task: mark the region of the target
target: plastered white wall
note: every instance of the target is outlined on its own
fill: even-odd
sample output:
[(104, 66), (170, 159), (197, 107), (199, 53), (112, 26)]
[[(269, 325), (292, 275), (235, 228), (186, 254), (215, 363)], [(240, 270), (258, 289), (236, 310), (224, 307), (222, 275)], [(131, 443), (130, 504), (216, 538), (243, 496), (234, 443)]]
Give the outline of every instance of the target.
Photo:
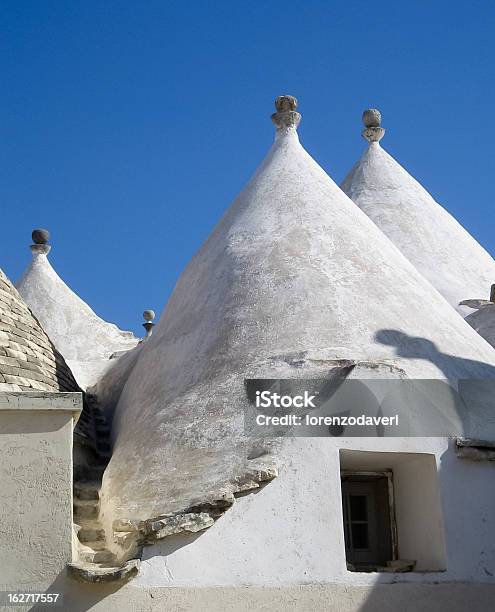
[[(486, 612), (492, 609), (495, 596), (495, 585), (479, 584), (468, 585), (456, 583), (432, 584), (383, 584), (371, 586), (348, 586), (333, 584), (300, 585), (289, 587), (245, 587), (167, 588), (139, 587), (132, 581), (122, 587), (113, 585), (86, 585), (67, 580), (58, 582), (54, 587), (64, 592), (64, 609), (74, 612), (141, 612), (145, 610), (149, 612), (177, 611), (184, 612), (308, 612), (445, 612)], [(22, 608), (15, 609), (24, 612)]]
[(74, 420), (81, 408), (81, 394), (49, 394), (24, 393), (16, 394), (0, 393), (0, 489), (1, 493), (0, 514), (0, 587), (20, 590), (48, 584), (58, 576), (72, 559), (72, 440)]
[[(437, 572), (400, 574), (400, 580), (408, 582), (456, 581), (495, 582), (495, 556), (493, 548), (495, 490), (486, 484), (495, 474), (495, 466), (469, 463), (457, 458), (447, 439), (351, 439), (343, 440), (296, 438), (286, 448), (285, 465), (279, 477), (257, 493), (244, 496), (208, 530), (199, 535), (169, 537), (162, 543), (145, 548), (141, 572), (135, 581), (136, 586), (211, 586), (234, 585), (281, 586), (300, 584), (334, 583), (359, 585), (397, 581), (397, 575), (347, 572), (343, 537), (340, 485), (339, 448), (407, 453), (427, 453), (435, 457), (438, 470), (438, 493), (441, 499), (447, 555), (447, 571)], [(417, 490), (411, 492), (421, 502), (422, 493), (419, 480)], [(443, 551), (440, 543), (438, 550), (441, 559)], [(439, 518), (433, 514), (432, 521)]]

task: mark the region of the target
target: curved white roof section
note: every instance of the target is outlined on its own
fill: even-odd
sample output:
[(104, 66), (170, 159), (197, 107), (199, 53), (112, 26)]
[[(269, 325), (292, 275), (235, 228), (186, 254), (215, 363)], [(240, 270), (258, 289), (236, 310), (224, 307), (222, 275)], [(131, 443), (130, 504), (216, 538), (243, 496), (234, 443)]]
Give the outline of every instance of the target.
[(182, 274), (152, 337), (145, 344), (118, 401), (113, 428), (114, 452), (104, 476), (102, 498), (106, 516), (148, 518), (243, 490), (246, 475), (253, 474), (273, 450), (266, 442), (243, 436), (243, 413), (248, 404), (244, 387), (245, 378), (292, 378), (325, 376), (344, 358), (403, 367), (412, 378), (462, 378), (494, 376), (495, 352), (448, 304), (363, 212), (346, 196), (300, 144), (296, 129), (299, 117), (292, 97), (277, 99), (277, 138), (262, 164)]
[(112, 422), (114, 411), (121, 393), (126, 383), (128, 378), (138, 359), (141, 351), (148, 339), (147, 338), (132, 349), (119, 356), (111, 359), (109, 365), (101, 375), (96, 384), (91, 391), (97, 396), (98, 406), (106, 418), (108, 423)]
[(70, 364), (79, 383), (84, 388), (96, 381), (101, 371), (107, 367), (110, 356), (115, 352), (129, 350), (137, 344), (138, 339), (130, 332), (120, 330), (117, 326), (102, 319), (77, 295), (73, 292), (59, 276), (50, 263), (47, 256), (50, 246), (44, 243), (32, 245), (33, 258), (17, 285), (18, 291), (36, 316), (59, 351)]
[[(342, 184), (341, 188), (386, 235), (445, 298), (455, 308), (464, 316), (471, 311), (458, 303), (464, 300), (476, 296), (488, 295), (491, 284), (495, 282), (495, 261), (489, 254), (458, 222), (454, 217), (435, 201), (420, 183), (416, 180), (386, 151), (381, 147), (379, 141), (384, 132), (378, 119), (377, 125), (367, 126), (363, 134), (370, 142), (368, 147)], [(372, 109), (364, 113), (379, 113)]]

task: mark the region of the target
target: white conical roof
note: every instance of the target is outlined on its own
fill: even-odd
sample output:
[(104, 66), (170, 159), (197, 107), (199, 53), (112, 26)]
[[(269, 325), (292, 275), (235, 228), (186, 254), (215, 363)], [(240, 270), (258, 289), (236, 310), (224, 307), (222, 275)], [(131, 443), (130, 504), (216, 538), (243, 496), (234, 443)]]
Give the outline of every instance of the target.
[(366, 128), (363, 134), (369, 141), (369, 146), (341, 185), (343, 190), (374, 222), (445, 298), (455, 308), (464, 316), (469, 313), (469, 309), (459, 306), (459, 302), (477, 295), (486, 295), (495, 279), (495, 261), (457, 221), (390, 155), (380, 145), (379, 141), (385, 132), (380, 126), (381, 115), (374, 109), (370, 109), (363, 114)]
[(90, 307), (66, 285), (53, 268), (47, 257), (50, 247), (47, 243), (49, 233), (45, 230), (34, 230), (32, 239), (39, 241), (30, 248), (34, 257), (16, 286), (20, 294), (39, 320), (56, 347), (69, 363), (79, 383), (83, 387), (95, 382), (99, 373), (107, 364), (108, 360), (113, 353), (133, 348), (138, 341), (131, 332), (121, 331), (117, 326), (98, 317)]
[(411, 377), (446, 378), (494, 376), (495, 351), (467, 325), (360, 209), (356, 207), (302, 147), (295, 129), (299, 119), (292, 97), (278, 98), (274, 120), (278, 127), (275, 142), (257, 172), (229, 209), (182, 274), (152, 337), (146, 342), (121, 395), (115, 415), (113, 455), (104, 476), (102, 497), (105, 516), (147, 518), (223, 496), (246, 486), (242, 478), (261, 471), (267, 446), (243, 434), (243, 412), (247, 405), (244, 378), (309, 378), (328, 375), (339, 359), (362, 360), (400, 365)]

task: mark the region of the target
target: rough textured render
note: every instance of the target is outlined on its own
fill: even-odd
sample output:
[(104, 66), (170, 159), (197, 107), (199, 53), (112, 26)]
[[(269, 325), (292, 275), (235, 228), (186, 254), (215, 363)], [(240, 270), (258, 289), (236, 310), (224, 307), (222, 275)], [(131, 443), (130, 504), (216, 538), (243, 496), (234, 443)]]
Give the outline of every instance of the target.
[(81, 387), (86, 388), (95, 382), (104, 370), (110, 365), (108, 361), (113, 353), (127, 350), (134, 347), (138, 341), (131, 332), (122, 331), (115, 325), (107, 322), (98, 317), (90, 307), (69, 288), (52, 267), (47, 256), (49, 249), (48, 245), (32, 245), (33, 259), (17, 285), (19, 292), (40, 321), (57, 348), (69, 363)]
[(148, 340), (146, 340), (124, 354), (117, 359), (111, 359), (109, 366), (101, 376), (92, 390), (97, 397), (99, 407), (102, 411), (109, 422), (112, 422), (114, 411), (127, 380), (138, 359), (142, 349)]
[(244, 387), (244, 378), (306, 378), (326, 376), (342, 368), (342, 360), (374, 362), (402, 367), (410, 377), (453, 378), (494, 376), (495, 351), (470, 328), (359, 208), (345, 195), (300, 144), (296, 130), (299, 118), (293, 97), (277, 98), (276, 139), (263, 163), (182, 274), (152, 337), (147, 340), (120, 396), (113, 424), (114, 452), (103, 478), (102, 501), (104, 519), (146, 519), (174, 512), (184, 512), (231, 504), (235, 492), (252, 488), (275, 475), (273, 455), (278, 450), (263, 441), (243, 436), (243, 411), (249, 406)]
[(74, 423), (81, 409), (81, 395), (77, 393), (50, 393), (36, 391), (29, 393), (0, 393), (0, 454), (2, 458), (0, 465), (1, 496), (0, 513), (0, 571), (2, 587), (15, 590), (39, 588), (43, 590), (59, 576), (72, 557), (72, 441)]
[(78, 391), (78, 386), (71, 372), (64, 359), (55, 348), (50, 340), (19, 294), (5, 274), (0, 269), (0, 391)]
[(363, 136), (370, 142), (368, 147), (342, 184), (342, 189), (388, 237), (444, 297), (455, 308), (464, 316), (471, 312), (465, 307), (458, 303), (468, 298), (486, 295), (495, 279), (495, 261), (457, 221), (390, 155), (380, 145), (379, 141), (384, 132), (379, 120), (372, 127), (366, 110), (363, 118), (365, 125)]

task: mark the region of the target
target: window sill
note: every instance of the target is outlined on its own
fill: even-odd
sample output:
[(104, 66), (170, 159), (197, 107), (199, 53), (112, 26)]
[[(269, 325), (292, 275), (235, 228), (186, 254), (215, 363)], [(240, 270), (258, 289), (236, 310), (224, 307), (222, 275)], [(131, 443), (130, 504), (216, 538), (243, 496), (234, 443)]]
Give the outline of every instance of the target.
[(354, 573), (400, 573), (413, 572), (416, 564), (416, 560), (396, 560), (388, 562), (386, 566), (378, 565), (362, 565), (356, 566), (350, 563), (347, 563), (347, 570)]

